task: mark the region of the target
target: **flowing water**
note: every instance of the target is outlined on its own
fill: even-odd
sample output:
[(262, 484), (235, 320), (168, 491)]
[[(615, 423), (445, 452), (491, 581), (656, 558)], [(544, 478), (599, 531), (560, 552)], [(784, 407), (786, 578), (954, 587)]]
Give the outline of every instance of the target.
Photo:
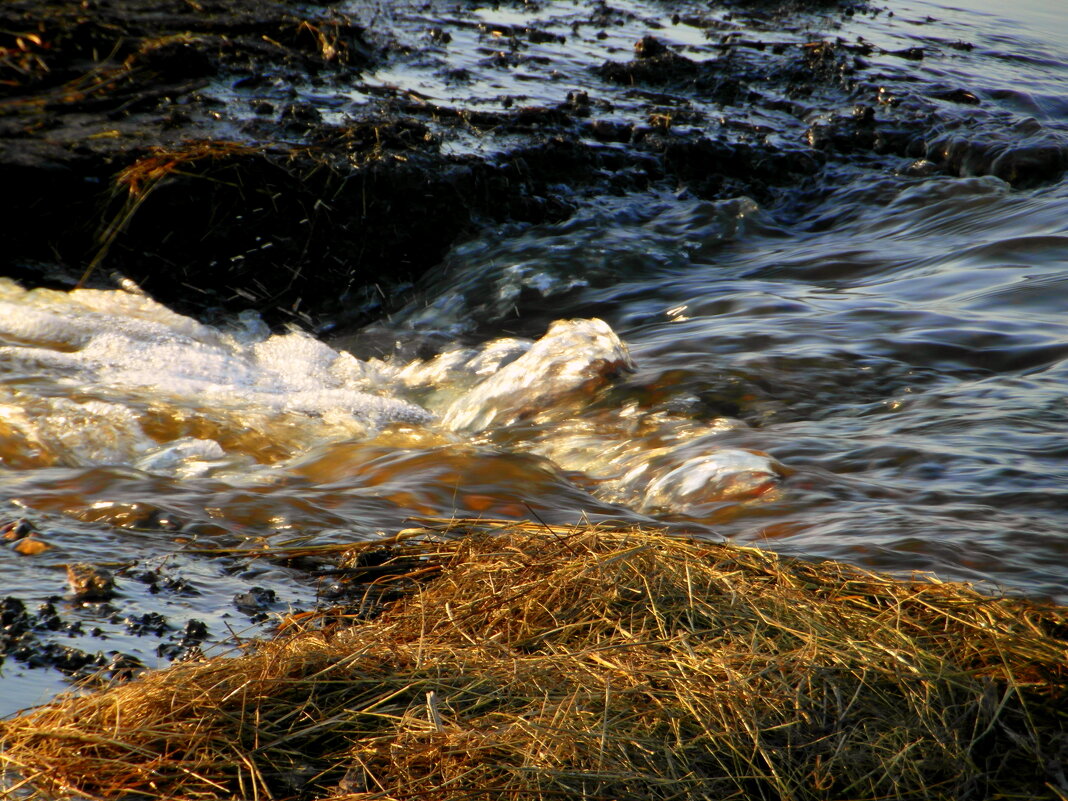
[[(903, 161), (899, 170), (844, 165), (828, 180), (762, 205), (745, 196), (714, 202), (667, 191), (592, 200), (563, 224), (502, 227), (457, 247), (400, 311), (364, 330), (330, 339), (299, 332), (273, 335), (252, 315), (212, 327), (175, 314), (135, 291), (29, 291), (0, 278), (0, 511), (32, 522), (52, 549), (32, 557), (5, 551), (0, 564), (5, 591), (26, 601), (66, 603), (64, 565), (85, 560), (119, 569), (121, 598), (165, 612), (175, 639), (189, 620), (203, 620), (216, 641), (249, 625), (232, 601), (250, 583), (277, 592), (276, 612), (311, 604), (319, 588), (291, 567), (211, 555), (210, 549), (368, 540), (402, 527), (411, 515), (529, 517), (550, 521), (615, 520), (662, 526), (813, 557), (830, 557), (906, 575), (918, 570), (1068, 603), (1068, 183), (1058, 177), (1018, 182), (997, 168), (962, 168), (960, 177), (930, 174)], [(925, 80), (965, 86), (983, 99), (983, 114), (1025, 139), (1068, 132), (1067, 25), (1051, 5), (1034, 0), (1010, 20), (995, 2), (959, 9), (914, 3), (845, 31), (890, 50), (902, 42), (967, 40), (975, 46), (948, 58), (885, 68), (924, 71)], [(138, 653), (149, 665), (167, 661), (138, 645), (133, 624), (109, 608), (70, 606), (65, 641), (81, 649)], [(56, 675), (8, 661), (0, 678), (0, 714), (42, 700), (60, 687)], [(176, 581), (139, 581), (121, 568), (134, 564)], [(515, 8), (479, 13), (524, 16)]]

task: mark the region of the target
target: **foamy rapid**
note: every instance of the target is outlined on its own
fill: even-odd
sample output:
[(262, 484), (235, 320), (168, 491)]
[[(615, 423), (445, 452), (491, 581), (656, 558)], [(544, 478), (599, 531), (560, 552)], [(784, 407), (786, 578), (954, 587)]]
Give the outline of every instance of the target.
[[(169, 310), (144, 295), (117, 290), (27, 291), (5, 279), (0, 284), (0, 357), (5, 380), (0, 391), (0, 422), (6, 442), (3, 457), (8, 464), (26, 466), (127, 465), (146, 472), (186, 478), (258, 463), (284, 463), (326, 443), (374, 438), (387, 427), (426, 429), (457, 442), (481, 441), (485, 447), (517, 448), (549, 457), (568, 470), (584, 471), (601, 485), (603, 496), (647, 510), (687, 507), (759, 493), (773, 483), (780, 471), (767, 456), (709, 445), (709, 450), (693, 454), (693, 439), (717, 433), (661, 422), (659, 439), (677, 441), (651, 448), (632, 439), (633, 410), (604, 408), (587, 415), (602, 389), (635, 366), (624, 342), (600, 319), (560, 320), (536, 341), (506, 337), (475, 348), (451, 347), (427, 362), (362, 361), (301, 332), (272, 335), (256, 317), (245, 315), (228, 330), (207, 326)], [(525, 433), (505, 444), (501, 434), (518, 425)]]

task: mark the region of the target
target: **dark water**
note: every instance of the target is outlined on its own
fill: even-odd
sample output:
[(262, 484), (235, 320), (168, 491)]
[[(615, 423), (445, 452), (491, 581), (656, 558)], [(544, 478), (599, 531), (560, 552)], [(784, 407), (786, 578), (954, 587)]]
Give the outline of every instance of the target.
[[(790, 551), (826, 555), (897, 570), (930, 570), (956, 578), (986, 579), (1062, 598), (1066, 583), (1068, 477), (1063, 436), (1068, 418), (1065, 387), (1068, 334), (1062, 307), (1068, 282), (1068, 191), (1061, 185), (1021, 194), (995, 178), (877, 182), (864, 174), (787, 227), (752, 206), (668, 200), (637, 210), (625, 204), (467, 254), (433, 293), (453, 313), (429, 312), (454, 333), (472, 324), (536, 331), (549, 315), (597, 314), (623, 334), (640, 369), (615, 400), (638, 403), (646, 416), (668, 409), (706, 420), (725, 414), (749, 424), (718, 434), (715, 445), (760, 449), (792, 469), (780, 496), (712, 526), (720, 533)], [(724, 217), (743, 214), (732, 237), (723, 242)], [(413, 325), (426, 329), (426, 312), (412, 312)], [(507, 303), (485, 302), (487, 284)]]
[[(5, 591), (31, 603), (53, 596), (85, 629), (64, 640), (81, 649), (138, 653), (149, 665), (167, 663), (109, 612), (65, 602), (64, 564), (79, 561), (158, 568), (187, 580), (188, 589), (158, 592), (120, 572), (120, 597), (141, 610), (159, 608), (175, 633), (190, 619), (205, 620), (215, 641), (250, 626), (231, 600), (250, 583), (278, 591), (276, 614), (313, 603), (319, 587), (287, 566), (206, 555), (197, 549), (368, 540), (418, 514), (610, 519), (661, 525), (814, 557), (830, 557), (904, 574), (920, 570), (1068, 603), (1068, 184), (1057, 175), (1013, 182), (990, 153), (1017, 153), (1026, 146), (1063, 147), (1068, 133), (1068, 26), (1053, 2), (1002, 6), (977, 1), (970, 9), (908, 2), (838, 32), (890, 50), (924, 41), (939, 57), (879, 61), (891, 88), (916, 80), (965, 88), (982, 101), (965, 115), (946, 103), (943, 146), (967, 140), (959, 177), (928, 173), (910, 159), (849, 166), (762, 204), (744, 197), (709, 203), (680, 190), (592, 200), (564, 224), (496, 230), (457, 248), (405, 309), (359, 333), (325, 342), (300, 334), (271, 337), (253, 317), (210, 329), (122, 291), (65, 295), (0, 285), (3, 324), (0, 369), (0, 497), (5, 518), (31, 519), (53, 548), (40, 556), (0, 555)], [(0, 714), (42, 700), (62, 686), (56, 673), (27, 669), (9, 658), (0, 677)], [(574, 11), (563, 3), (528, 10), (513, 6), (477, 10), (489, 20), (537, 15), (545, 25)], [(664, 17), (661, 35), (700, 54), (703, 37), (675, 29), (659, 6), (635, 4), (640, 20)], [(382, 82), (415, 81), (432, 94), (434, 69), (399, 63)], [(589, 47), (627, 47), (642, 31), (622, 27)], [(604, 320), (554, 332), (554, 339), (531, 346), (558, 319)], [(568, 83), (529, 91), (566, 93)], [(945, 46), (964, 39), (970, 51)]]

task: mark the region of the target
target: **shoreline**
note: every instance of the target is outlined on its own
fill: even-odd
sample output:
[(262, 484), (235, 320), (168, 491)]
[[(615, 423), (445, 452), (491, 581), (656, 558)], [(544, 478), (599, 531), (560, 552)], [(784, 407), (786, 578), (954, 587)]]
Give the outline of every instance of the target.
[(820, 799), (1018, 797), (1064, 799), (1063, 749), (1068, 740), (1068, 608), (978, 594), (964, 585), (894, 579), (833, 562), (806, 563), (753, 549), (604, 526), (568, 527), (505, 521), (437, 521), (349, 551), (338, 563), (362, 590), (352, 603), (289, 618), (274, 639), (242, 646), (243, 654), (177, 665), (86, 696), (64, 698), (0, 725), (1, 758), (38, 791), (99, 797), (204, 798), (468, 798), (471, 793), (526, 798), (786, 797)]
[[(968, 53), (968, 42), (887, 50), (834, 33), (884, 11), (859, 2), (805, 2), (700, 14), (666, 8), (663, 20), (591, 2), (588, 17), (514, 26), (432, 4), (422, 17), (399, 5), (387, 23), (374, 14), (364, 21), (329, 4), (297, 7), (281, 0), (189, 3), (161, 8), (145, 0), (37, 3), (14, 0), (0, 10), (9, 77), (0, 87), (0, 179), (7, 188), (0, 212), (10, 223), (5, 273), (29, 286), (112, 288), (128, 278), (159, 301), (207, 320), (252, 308), (276, 328), (290, 323), (319, 332), (349, 332), (402, 304), (412, 283), (466, 236), (498, 226), (561, 221), (595, 196), (679, 191), (708, 201), (740, 196), (785, 209), (832, 189), (842, 168), (921, 175), (995, 175), (1020, 187), (1054, 179), (1068, 169), (1068, 147), (1040, 126), (1022, 138), (964, 87), (929, 84), (911, 65)], [(413, 89), (416, 79), (433, 83), (434, 96)]]

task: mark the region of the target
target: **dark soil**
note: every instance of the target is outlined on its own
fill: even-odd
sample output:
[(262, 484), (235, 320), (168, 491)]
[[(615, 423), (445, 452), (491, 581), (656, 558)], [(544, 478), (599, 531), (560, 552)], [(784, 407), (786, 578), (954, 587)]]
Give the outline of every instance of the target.
[[(744, 193), (761, 200), (820, 171), (829, 151), (922, 151), (917, 134), (882, 125), (869, 107), (823, 128), (791, 148), (767, 145), (758, 125), (737, 123), (749, 135), (725, 137), (697, 113), (685, 110), (685, 94), (695, 92), (720, 104), (783, 104), (760, 87), (773, 77), (801, 109), (828, 86), (844, 83), (857, 68), (858, 48), (833, 44), (772, 46), (750, 39), (725, 40), (722, 59), (698, 64), (647, 35), (637, 40), (633, 60), (598, 67), (645, 119), (633, 123), (608, 112), (619, 100), (592, 102), (581, 90), (556, 106), (519, 105), (505, 96), (497, 110), (452, 107), (362, 81), (368, 71), (412, 50), (361, 26), (330, 6), (299, 7), (277, 0), (55, 0), (8, 0), (0, 8), (0, 208), (5, 244), (1, 272), (30, 284), (110, 286), (127, 276), (159, 300), (203, 318), (218, 312), (255, 308), (272, 323), (357, 325), (381, 313), (407, 283), (438, 262), (451, 244), (479, 227), (507, 221), (536, 222), (564, 219), (583, 194), (628, 192), (659, 185), (708, 197)], [(511, 43), (491, 58), (486, 69), (507, 69), (538, 43), (567, 39), (553, 31), (483, 27), (480, 35)], [(354, 88), (379, 99), (347, 110), (343, 120), (326, 121), (316, 98)], [(478, 155), (443, 150), (441, 141), (460, 128), (488, 142)], [(617, 25), (626, 13), (591, 1), (590, 24)], [(444, 23), (425, 32), (426, 47), (448, 47), (452, 36)], [(755, 14), (787, 18), (805, 9), (760, 5)], [(852, 15), (854, 4), (812, 3), (822, 14)], [(220, 85), (240, 93), (243, 116), (218, 97)]]
[[(8, 0), (0, 6), (0, 210), (4, 246), (0, 272), (37, 286), (112, 286), (126, 276), (162, 302), (200, 317), (253, 308), (274, 325), (293, 322), (315, 329), (360, 326), (403, 298), (404, 287), (442, 259), (451, 244), (487, 225), (563, 220), (584, 197), (658, 188), (712, 198), (746, 193), (765, 205), (848, 162), (919, 173), (994, 174), (1016, 183), (1050, 180), (1068, 169), (1068, 146), (1037, 130), (982, 136), (972, 119), (952, 108), (983, 113), (981, 99), (963, 86), (902, 86), (901, 72), (872, 71), (872, 56), (907, 65), (931, 56), (931, 45), (888, 52), (831, 35), (839, 21), (882, 10), (851, 2), (729, 3), (717, 9), (682, 1), (662, 4), (673, 26), (702, 33), (719, 57), (695, 61), (654, 36), (659, 22), (639, 18), (625, 6), (590, 0), (588, 17), (558, 29), (488, 24), (465, 6), (431, 1), (406, 18), (407, 3), (387, 4), (392, 27), (379, 23), (381, 8), (369, 2), (349, 5), (367, 21), (361, 25), (329, 4), (308, 6), (274, 0)], [(380, 67), (435, 59), (456, 86), (518, 70), (579, 87), (562, 102), (534, 105), (523, 95), (505, 93), (495, 103), (441, 102), (366, 77)], [(565, 44), (580, 57), (582, 42), (634, 29), (632, 56), (589, 65), (588, 75), (566, 74), (538, 48)], [(475, 31), (479, 42), (462, 67), (448, 66), (463, 34)], [(478, 139), (478, 152), (450, 147), (462, 136)]]

